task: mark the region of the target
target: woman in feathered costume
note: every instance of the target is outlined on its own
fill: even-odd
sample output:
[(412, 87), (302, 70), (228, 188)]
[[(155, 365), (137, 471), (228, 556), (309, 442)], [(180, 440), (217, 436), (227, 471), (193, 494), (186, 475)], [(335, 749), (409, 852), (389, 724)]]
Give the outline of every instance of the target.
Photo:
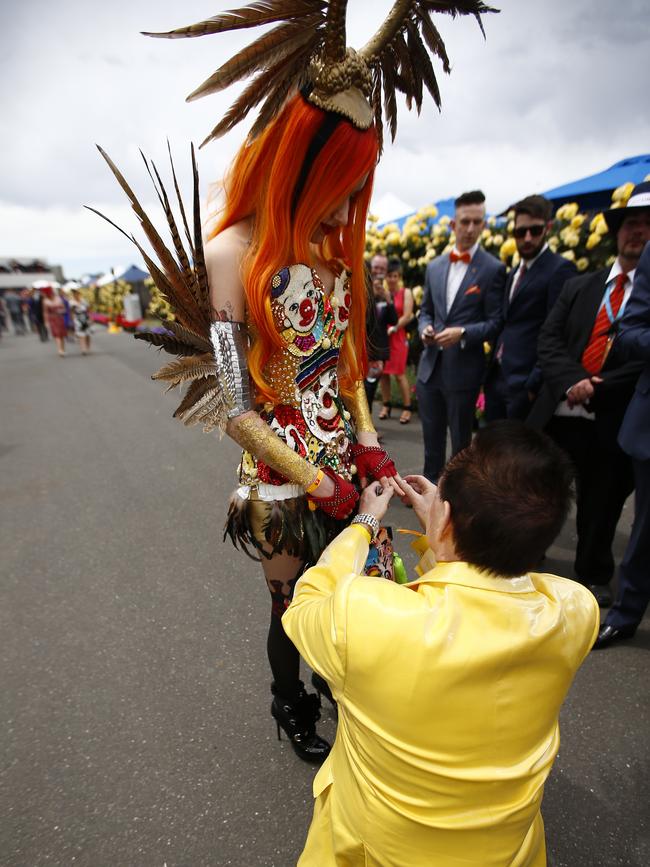
[(365, 337), (367, 291), (363, 263), (365, 223), (382, 134), (382, 98), (393, 138), (396, 130), (396, 87), (420, 109), (425, 86), (439, 103), (439, 94), (429, 54), (432, 50), (449, 67), (442, 41), (429, 16), (432, 11), (479, 14), (487, 9), (478, 0), (399, 0), (375, 37), (358, 53), (345, 46), (345, 1), (331, 0), (269, 0), (221, 14), (199, 24), (155, 36), (192, 37), (274, 22), (280, 23), (220, 67), (190, 98), (209, 94), (253, 73), (259, 73), (205, 141), (223, 134), (243, 118), (253, 105), (265, 100), (252, 131), (236, 157), (225, 181), (225, 204), (218, 223), (204, 250), (201, 238), (196, 168), (193, 238), (178, 200), (191, 251), (185, 252), (167, 197), (154, 166), (159, 195), (169, 221), (178, 262), (169, 252), (116, 167), (103, 154), (129, 196), (161, 264), (154, 262), (138, 244), (159, 289), (169, 301), (176, 316), (167, 335), (136, 335), (180, 357), (154, 375), (174, 385), (191, 383), (175, 415), (189, 424), (202, 423), (206, 431), (221, 427), (243, 448), (239, 487), (232, 497), (226, 530), (235, 543), (260, 558), (273, 603), (267, 646), (273, 676), (271, 712), (301, 758), (319, 762), (327, 756), (330, 745), (315, 733), (320, 698), (308, 694), (299, 678), (299, 654), (280, 625), (298, 576), (312, 563), (355, 510), (359, 487), (373, 479), (400, 490), (395, 466), (378, 443), (362, 387), (367, 364)]

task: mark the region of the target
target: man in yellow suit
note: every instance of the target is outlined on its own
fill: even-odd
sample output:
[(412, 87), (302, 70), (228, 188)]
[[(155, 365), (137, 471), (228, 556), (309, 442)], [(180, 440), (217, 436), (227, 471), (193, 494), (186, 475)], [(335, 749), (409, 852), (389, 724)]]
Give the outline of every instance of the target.
[(571, 469), (564, 454), (543, 434), (509, 420), (488, 426), (447, 465), (437, 487), (422, 477), (408, 476), (403, 488), (425, 530), (421, 578), (405, 586), (361, 574), (370, 541), (393, 493), (373, 484), (362, 493), (360, 515), (333, 542), (297, 583), (294, 598), (283, 618), (283, 626), (308, 663), (328, 680), (340, 711), (334, 749), (314, 780), (315, 811), (299, 867), (471, 867), (542, 867), (546, 862), (543, 824), (540, 811), (544, 785), (559, 747), (558, 713), (574, 676), (595, 640), (599, 620), (597, 602), (586, 588), (563, 577), (531, 572), (562, 527), (571, 499)]

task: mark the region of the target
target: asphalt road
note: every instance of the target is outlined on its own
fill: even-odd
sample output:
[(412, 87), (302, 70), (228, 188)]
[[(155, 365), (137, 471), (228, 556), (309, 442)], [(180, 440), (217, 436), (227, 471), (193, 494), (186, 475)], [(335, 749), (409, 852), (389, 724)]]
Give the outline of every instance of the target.
[[(225, 503), (234, 484), (237, 447), (172, 420), (174, 400), (148, 379), (160, 357), (127, 335), (99, 333), (94, 340), (95, 354), (83, 359), (72, 346), (65, 360), (32, 336), (0, 339), (0, 687), (1, 691), (0, 856), (1, 867), (222, 867), (285, 867), (296, 863), (310, 818), (313, 769), (294, 756), (286, 740), (278, 743), (272, 719), (265, 642), (270, 605), (258, 567), (221, 540)], [(590, 656), (579, 673), (562, 713), (562, 747), (543, 799), (550, 864), (556, 867), (646, 867), (650, 862), (649, 812), (650, 624), (647, 618), (634, 641)], [(382, 423), (386, 444), (404, 473), (421, 469), (420, 424), (402, 427), (394, 420)], [(547, 560), (548, 570), (570, 575), (574, 539), (571, 521)], [(396, 503), (389, 518), (394, 526), (414, 527), (413, 513)], [(625, 544), (633, 506), (628, 502), (616, 544), (619, 558)], [(332, 738), (336, 722), (328, 710), (320, 730)]]

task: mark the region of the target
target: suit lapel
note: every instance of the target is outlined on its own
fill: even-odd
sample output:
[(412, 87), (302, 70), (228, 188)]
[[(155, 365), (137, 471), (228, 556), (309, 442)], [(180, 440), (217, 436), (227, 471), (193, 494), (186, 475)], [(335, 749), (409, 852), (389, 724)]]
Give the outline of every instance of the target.
[(604, 293), (609, 269), (604, 269), (594, 274), (585, 290), (582, 301), (576, 313), (579, 326), (579, 340), (582, 345), (579, 353), (582, 353), (588, 342), (595, 323)]
[(503, 303), (503, 307), (504, 317), (506, 316), (510, 306), (510, 293), (516, 270), (512, 269), (507, 276), (504, 294)]
[(448, 313), (447, 308), (447, 286), (450, 263), (449, 256), (447, 256), (442, 266), (439, 270), (439, 280), (434, 288), (437, 295), (434, 301), (440, 316), (443, 321), (446, 319)]

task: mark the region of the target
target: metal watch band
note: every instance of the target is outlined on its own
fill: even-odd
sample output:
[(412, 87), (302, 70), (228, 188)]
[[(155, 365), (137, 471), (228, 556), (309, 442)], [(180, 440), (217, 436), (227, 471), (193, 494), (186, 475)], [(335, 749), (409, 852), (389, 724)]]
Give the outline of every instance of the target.
[(374, 516), (369, 514), (363, 513), (355, 516), (351, 522), (351, 524), (364, 524), (371, 530), (371, 539), (374, 539), (377, 535), (379, 531), (379, 520)]

